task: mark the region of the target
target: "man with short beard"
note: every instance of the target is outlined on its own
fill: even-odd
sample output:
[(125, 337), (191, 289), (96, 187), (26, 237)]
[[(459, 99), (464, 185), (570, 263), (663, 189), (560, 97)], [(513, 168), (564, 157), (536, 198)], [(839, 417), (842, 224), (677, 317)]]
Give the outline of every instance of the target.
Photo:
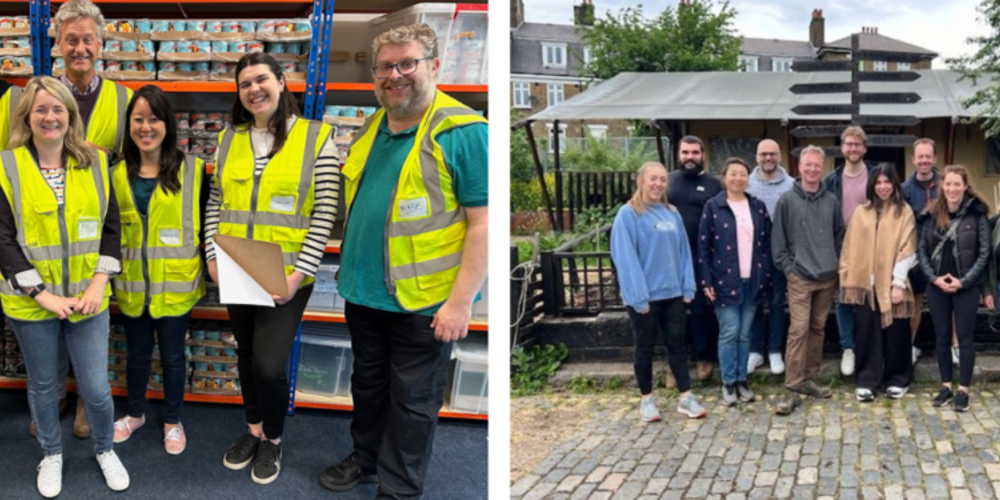
[[(763, 356), (767, 348), (771, 372), (776, 375), (784, 373), (785, 367), (782, 358), (782, 352), (785, 329), (786, 279), (783, 273), (775, 272), (771, 274), (771, 297), (768, 307), (766, 334), (765, 333), (765, 316), (763, 308), (758, 306), (751, 329), (751, 349), (748, 365), (747, 373), (752, 373), (755, 369), (763, 364)], [(770, 139), (764, 139), (758, 145), (756, 154), (757, 166), (750, 175), (746, 192), (762, 201), (767, 208), (768, 216), (772, 218), (777, 203), (781, 196), (793, 188), (794, 180), (780, 164), (782, 158), (778, 143)]]
[[(866, 201), (866, 192), (869, 172), (878, 165), (864, 160), (867, 137), (863, 129), (858, 126), (849, 126), (841, 135), (841, 151), (846, 162), (836, 167), (835, 171), (828, 174), (824, 181), (827, 190), (835, 195), (841, 206), (844, 226), (848, 225), (855, 209)], [(836, 314), (841, 347), (843, 351), (841, 363), (841, 373), (846, 376), (852, 375), (855, 369), (854, 340), (854, 306), (842, 304), (837, 301)]]
[[(679, 212), (683, 220), (693, 256), (697, 255), (698, 230), (705, 203), (723, 190), (721, 180), (704, 171), (704, 142), (696, 136), (685, 136), (680, 141), (678, 148), (678, 163), (680, 168), (669, 175), (668, 200)], [(718, 326), (712, 307), (704, 293), (699, 291), (689, 306), (697, 379), (704, 381), (711, 377), (713, 369), (713, 361), (717, 355), (717, 346)], [(695, 276), (700, 290), (705, 287), (700, 276)], [(695, 262), (693, 267), (697, 270), (699, 266)]]
[(383, 108), (369, 118), (354, 137), (344, 166), (346, 214), (337, 291), (347, 300), (345, 315), (351, 336), (354, 361), (351, 392), (354, 404), (351, 428), (353, 453), (323, 472), (319, 482), (332, 491), (349, 491), (361, 482), (379, 482), (377, 499), (420, 499), (431, 453), (434, 432), (443, 400), (453, 342), (466, 337), (473, 306), (486, 277), (488, 240), (488, 129), (486, 120), (467, 106), (436, 89), (436, 79), (440, 66), (435, 32), (424, 23), (396, 28), (377, 37), (373, 43), (375, 94)]

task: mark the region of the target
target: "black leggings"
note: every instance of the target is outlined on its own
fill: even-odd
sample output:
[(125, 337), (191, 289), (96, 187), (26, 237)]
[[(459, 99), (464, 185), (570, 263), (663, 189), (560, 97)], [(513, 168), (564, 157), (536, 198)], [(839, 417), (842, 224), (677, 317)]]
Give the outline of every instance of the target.
[(974, 342), (974, 330), (977, 310), (980, 299), (979, 287), (975, 286), (964, 288), (953, 294), (945, 293), (935, 285), (929, 284), (926, 295), (936, 333), (936, 352), (942, 384), (952, 382), (953, 368), (951, 350), (952, 326), (953, 317), (960, 353), (960, 385), (968, 387), (971, 383), (975, 359)]
[(665, 338), (668, 354), (668, 363), (677, 383), (677, 390), (682, 393), (690, 390), (690, 382), (685, 345), (685, 306), (681, 297), (649, 302), (650, 311), (646, 314), (638, 314), (633, 307), (626, 307), (631, 321), (635, 339), (634, 356), (634, 367), (637, 380), (641, 393), (644, 395), (652, 393), (652, 358), (657, 337), (662, 333)]
[(290, 354), (299, 325), (313, 289), (312, 285), (299, 289), (293, 299), (287, 303), (273, 308), (241, 305), (228, 305), (227, 309), (238, 346), (237, 351), (240, 382), (247, 422), (251, 424), (263, 423), (263, 433), (269, 439), (279, 439), (283, 432), (284, 420), (288, 410), (289, 386), (286, 371)]
[(871, 309), (867, 304), (854, 307), (855, 326), (856, 376), (856, 384), (858, 388), (875, 389), (882, 385), (886, 387), (909, 387), (912, 362), (912, 346), (908, 318), (895, 318), (889, 327), (883, 328), (881, 322), (881, 311), (876, 301), (876, 309)]

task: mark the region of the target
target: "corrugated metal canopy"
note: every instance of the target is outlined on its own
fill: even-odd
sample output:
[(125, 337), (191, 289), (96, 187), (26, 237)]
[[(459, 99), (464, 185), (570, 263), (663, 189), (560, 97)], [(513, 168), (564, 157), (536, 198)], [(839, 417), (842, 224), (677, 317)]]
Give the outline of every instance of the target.
[[(680, 73), (624, 73), (528, 118), (533, 121), (637, 119), (692, 120), (848, 120), (847, 115), (796, 115), (790, 109), (801, 104), (849, 104), (849, 94), (794, 95), (788, 89), (796, 83), (819, 83), (848, 81), (850, 77), (848, 72), (792, 73), (684, 72)], [(866, 104), (861, 106), (862, 115), (912, 115), (921, 118), (974, 116), (977, 110), (961, 108), (960, 100), (971, 96), (975, 89), (969, 81), (958, 82), (958, 74), (945, 70), (918, 70), (922, 77), (913, 82), (885, 83), (863, 82), (861, 92), (917, 92), (922, 100), (914, 104)], [(988, 83), (980, 80), (980, 86)]]

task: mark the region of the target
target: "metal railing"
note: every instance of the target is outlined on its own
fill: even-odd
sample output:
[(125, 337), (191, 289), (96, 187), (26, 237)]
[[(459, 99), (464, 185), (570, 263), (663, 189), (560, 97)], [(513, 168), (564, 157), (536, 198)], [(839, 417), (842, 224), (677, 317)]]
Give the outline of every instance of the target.
[(610, 235), (611, 225), (609, 224), (593, 232), (581, 236), (551, 251), (542, 252), (540, 256), (544, 310), (546, 315), (575, 315), (596, 314), (602, 311), (623, 309), (616, 273), (609, 251), (574, 251), (576, 247), (587, 241), (597, 238), (599, 248), (601, 237), (607, 242)]

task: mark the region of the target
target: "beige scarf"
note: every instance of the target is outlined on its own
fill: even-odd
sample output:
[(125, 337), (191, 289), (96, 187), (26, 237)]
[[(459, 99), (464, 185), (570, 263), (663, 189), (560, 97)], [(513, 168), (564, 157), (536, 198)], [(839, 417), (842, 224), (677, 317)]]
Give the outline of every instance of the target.
[[(894, 267), (900, 262), (906, 260), (912, 261), (916, 253), (917, 245), (914, 214), (907, 205), (897, 215), (895, 206), (887, 206), (880, 215), (870, 202), (858, 208), (853, 215), (847, 229), (839, 261), (840, 297), (841, 304), (866, 305), (874, 309), (876, 299), (882, 316), (881, 324), (884, 328), (890, 326), (894, 318), (909, 318), (912, 314), (914, 300), (908, 279), (905, 280), (904, 299), (898, 304), (891, 304), (891, 291)], [(871, 293), (874, 288), (875, 298)]]

